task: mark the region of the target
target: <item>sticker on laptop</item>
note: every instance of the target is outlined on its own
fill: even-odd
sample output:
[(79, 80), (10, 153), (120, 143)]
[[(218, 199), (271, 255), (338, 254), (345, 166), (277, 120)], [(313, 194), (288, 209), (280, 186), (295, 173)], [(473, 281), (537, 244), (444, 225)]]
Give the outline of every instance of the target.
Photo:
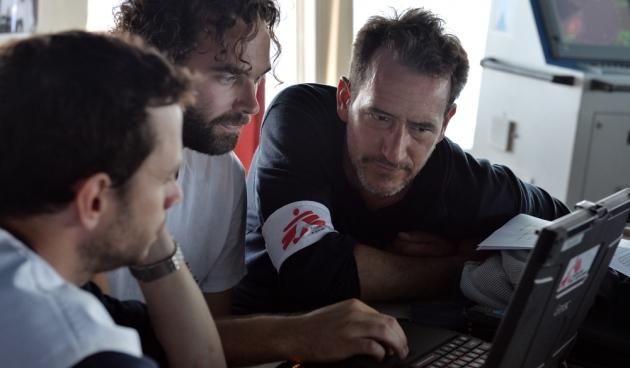
[(600, 245), (598, 245), (582, 253), (577, 255), (570, 260), (564, 273), (559, 283), (557, 298), (560, 298), (583, 284), (588, 277), (588, 273), (598, 252)]

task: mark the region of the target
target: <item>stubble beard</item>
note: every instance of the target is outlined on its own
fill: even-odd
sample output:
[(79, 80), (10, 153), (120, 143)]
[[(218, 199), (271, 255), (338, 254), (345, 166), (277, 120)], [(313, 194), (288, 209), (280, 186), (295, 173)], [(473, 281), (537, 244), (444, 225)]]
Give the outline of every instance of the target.
[(183, 127), (183, 145), (188, 148), (204, 154), (213, 155), (221, 155), (232, 151), (235, 147), (238, 141), (239, 133), (221, 133), (217, 132), (217, 126), (221, 124), (229, 124), (239, 126), (245, 125), (249, 120), (249, 116), (241, 113), (227, 113), (213, 119), (208, 120), (202, 112), (195, 108), (189, 108), (185, 113)]
[(124, 266), (135, 264), (141, 261), (145, 257), (150, 245), (149, 232), (140, 232), (141, 226), (135, 223), (127, 201), (120, 200), (121, 208), (115, 219), (90, 241), (80, 245), (79, 249), (79, 253), (82, 263), (90, 274), (108, 271)]
[[(355, 151), (351, 141), (348, 141), (346, 146), (352, 169), (362, 190), (373, 196), (381, 198), (390, 198), (400, 193), (408, 187), (428, 160), (432, 153), (435, 145), (430, 151), (421, 166), (414, 173), (412, 164), (402, 163), (392, 163), (382, 156), (359, 155), (352, 153)], [(400, 184), (392, 188), (385, 188), (380, 185), (372, 183), (367, 172), (370, 163), (378, 163), (400, 170), (405, 171), (407, 175)]]
[(363, 190), (373, 196), (384, 198), (389, 198), (394, 196), (406, 188), (410, 183), (413, 177), (410, 173), (398, 186), (387, 189), (377, 184), (372, 184), (366, 172), (368, 163), (379, 162), (385, 164), (386, 160), (384, 162), (382, 158), (367, 156), (356, 159), (354, 158), (351, 160), (354, 172)]

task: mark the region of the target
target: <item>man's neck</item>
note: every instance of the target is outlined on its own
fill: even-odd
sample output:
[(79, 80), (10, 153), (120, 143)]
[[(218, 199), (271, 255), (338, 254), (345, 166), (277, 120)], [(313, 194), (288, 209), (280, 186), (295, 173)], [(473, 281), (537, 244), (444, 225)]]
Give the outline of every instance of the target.
[(0, 229), (4, 230), (10, 234), (15, 238), (21, 242), (26, 246), (31, 249), (30, 242), (27, 237), (20, 232), (13, 224), (13, 222), (2, 218), (0, 218)]
[[(69, 282), (74, 284), (80, 286), (89, 281), (92, 275), (83, 267), (81, 267), (81, 261), (76, 251), (69, 251), (70, 245), (68, 241), (68, 237), (63, 235), (63, 231), (58, 227), (43, 219), (39, 218), (0, 220), (0, 226), (4, 229), (43, 259), (62, 277)], [(55, 227), (59, 231), (53, 231)]]

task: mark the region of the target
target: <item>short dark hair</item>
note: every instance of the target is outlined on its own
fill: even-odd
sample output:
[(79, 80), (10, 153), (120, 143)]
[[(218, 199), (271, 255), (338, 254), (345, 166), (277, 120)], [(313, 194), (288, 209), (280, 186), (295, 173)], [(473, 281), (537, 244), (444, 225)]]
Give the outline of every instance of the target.
[[(212, 36), (225, 53), (229, 47), (240, 59), (244, 48), (244, 44), (254, 38), (258, 31), (257, 26), (257, 21), (263, 21), (265, 25), (276, 50), (275, 59), (280, 54), (281, 47), (274, 30), (279, 21), (279, 8), (275, 0), (125, 0), (116, 14), (116, 31), (128, 32), (141, 36), (151, 45), (157, 48), (168, 56), (173, 62), (182, 63), (195, 50), (202, 35), (207, 34)], [(231, 45), (227, 45), (225, 39), (226, 32), (236, 25), (239, 19), (243, 21), (246, 27), (244, 34)]]
[(23, 216), (56, 212), (74, 199), (77, 182), (99, 172), (108, 173), (115, 188), (122, 194), (126, 183), (153, 150), (156, 142), (153, 130), (148, 122), (146, 108), (179, 103), (191, 103), (193, 87), (191, 76), (187, 71), (173, 66), (158, 51), (144, 47), (138, 37), (123, 38), (76, 31), (38, 36), (0, 46), (0, 216)]
[(401, 62), (419, 73), (440, 77), (448, 77), (450, 81), (450, 88), (449, 105), (453, 103), (459, 95), (467, 80), (469, 65), (467, 55), (458, 38), (454, 35), (445, 33), (442, 19), (423, 9), (409, 9), (400, 14), (395, 14), (390, 18), (379, 16), (371, 17), (358, 33), (354, 42), (350, 73), (351, 88), (355, 91), (365, 80), (371, 59), (376, 51), (381, 48), (393, 51)]

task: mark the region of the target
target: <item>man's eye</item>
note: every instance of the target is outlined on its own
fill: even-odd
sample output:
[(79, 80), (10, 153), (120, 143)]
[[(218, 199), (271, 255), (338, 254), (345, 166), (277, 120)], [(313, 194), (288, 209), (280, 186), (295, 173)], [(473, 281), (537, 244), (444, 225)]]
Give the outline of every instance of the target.
[(237, 79), (237, 76), (233, 74), (220, 74), (218, 78), (221, 83), (228, 84), (234, 83)]
[(417, 124), (413, 124), (412, 123), (411, 128), (414, 131), (421, 132), (425, 132), (430, 130), (430, 129), (423, 125)]
[(430, 134), (436, 131), (435, 130), (432, 125), (422, 124), (410, 124), (408, 129), (413, 136), (420, 137), (427, 135), (425, 134)]
[(370, 116), (374, 119), (380, 122), (388, 122), (391, 120), (389, 116), (374, 113), (370, 113)]

